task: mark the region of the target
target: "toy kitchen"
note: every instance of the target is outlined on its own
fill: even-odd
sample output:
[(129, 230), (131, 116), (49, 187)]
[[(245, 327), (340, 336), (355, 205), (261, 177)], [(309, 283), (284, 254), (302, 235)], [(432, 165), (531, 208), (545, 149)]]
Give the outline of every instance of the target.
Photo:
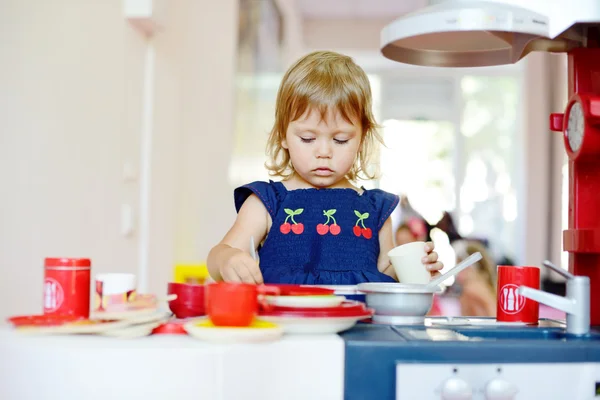
[(564, 113), (550, 115), (550, 130), (563, 133), (565, 147), (569, 160), (569, 227), (563, 234), (563, 247), (569, 254), (569, 272), (560, 271), (567, 279), (565, 298), (529, 289), (520, 289), (520, 295), (567, 312), (566, 324), (560, 327), (557, 321), (540, 319), (536, 327), (490, 327), (485, 320), (469, 319), (467, 324), (449, 319), (426, 318), (422, 325), (362, 325), (342, 335), (346, 343), (345, 398), (412, 399), (589, 399), (600, 396), (600, 335), (592, 327), (600, 325), (600, 199), (595, 189), (600, 183), (600, 4), (597, 0), (489, 1), (455, 0), (443, 2), (399, 18), (384, 28), (381, 34), (381, 50), (384, 56), (398, 62), (426, 66), (449, 67), (474, 67), (514, 63), (533, 51), (563, 52), (568, 54), (568, 101)]
[[(63, 399), (154, 398), (205, 399), (434, 399), (552, 399), (563, 400), (600, 398), (600, 192), (593, 191), (600, 181), (600, 0), (448, 0), (402, 17), (385, 27), (380, 37), (383, 56), (398, 62), (426, 66), (449, 67), (474, 67), (515, 63), (533, 51), (562, 52), (568, 55), (568, 102), (563, 113), (549, 115), (550, 130), (563, 133), (565, 149), (569, 159), (569, 227), (563, 234), (563, 249), (569, 253), (569, 270), (563, 270), (548, 263), (543, 264), (567, 278), (565, 298), (523, 285), (509, 290), (503, 300), (508, 310), (523, 306), (528, 299), (566, 312), (566, 320), (536, 318), (535, 323), (500, 323), (494, 318), (446, 317), (425, 317), (437, 288), (400, 288), (394, 284), (363, 284), (330, 292), (347, 297), (363, 299), (374, 314), (366, 315), (366, 308), (356, 303), (314, 313), (312, 335), (306, 335), (308, 328), (292, 310), (285, 331), (305, 334), (282, 335), (282, 331), (268, 324), (264, 326), (274, 340), (267, 343), (216, 344), (180, 335), (153, 335), (135, 340), (84, 335), (17, 336), (11, 329), (0, 328), (0, 399), (58, 398)], [(187, 332), (192, 336), (208, 335), (211, 330), (195, 323)], [(124, 322), (107, 332), (135, 335)], [(284, 314), (258, 314), (267, 321), (285, 321)], [(79, 333), (90, 333), (98, 326), (76, 325)], [(171, 318), (168, 313), (157, 318), (161, 323)], [(316, 321), (328, 322), (329, 332)]]

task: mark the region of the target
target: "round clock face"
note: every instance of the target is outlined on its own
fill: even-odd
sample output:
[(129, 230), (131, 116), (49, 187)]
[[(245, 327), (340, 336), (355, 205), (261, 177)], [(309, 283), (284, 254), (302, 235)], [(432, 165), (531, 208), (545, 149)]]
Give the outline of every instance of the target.
[(566, 133), (570, 148), (573, 152), (577, 152), (580, 148), (583, 140), (584, 130), (585, 125), (584, 120), (584, 116), (581, 104), (579, 102), (575, 102), (570, 109), (567, 125)]

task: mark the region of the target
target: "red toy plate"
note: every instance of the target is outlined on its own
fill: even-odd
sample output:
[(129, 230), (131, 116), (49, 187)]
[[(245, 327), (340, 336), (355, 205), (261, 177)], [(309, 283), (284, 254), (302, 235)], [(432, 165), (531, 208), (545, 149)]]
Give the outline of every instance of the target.
[(365, 318), (369, 317), (373, 314), (373, 309), (368, 309), (363, 303), (355, 301), (341, 303), (343, 304), (338, 307), (322, 308), (301, 308), (279, 307), (269, 310), (260, 310), (259, 316), (289, 317), (306, 318), (341, 317), (356, 317), (365, 316)]
[(332, 307), (321, 307), (317, 308), (313, 307), (298, 307), (278, 306), (274, 306), (267, 311), (277, 311), (286, 312), (290, 311), (301, 312), (326, 311), (331, 312), (337, 312), (343, 310), (343, 312), (348, 312), (355, 311), (359, 313), (365, 312), (367, 309), (364, 303), (357, 301), (346, 301), (338, 306)]
[(96, 321), (91, 321), (85, 318), (74, 316), (69, 316), (53, 315), (40, 315), (18, 316), (8, 318), (7, 321), (11, 323), (15, 327), (31, 326), (42, 327), (58, 326), (71, 323), (93, 323)]

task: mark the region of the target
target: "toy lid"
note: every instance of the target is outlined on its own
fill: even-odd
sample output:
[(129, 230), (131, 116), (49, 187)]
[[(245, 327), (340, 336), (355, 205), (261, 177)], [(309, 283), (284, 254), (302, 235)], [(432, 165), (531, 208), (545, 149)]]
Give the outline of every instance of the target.
[(43, 264), (47, 267), (91, 267), (91, 260), (87, 258), (60, 258), (46, 257)]

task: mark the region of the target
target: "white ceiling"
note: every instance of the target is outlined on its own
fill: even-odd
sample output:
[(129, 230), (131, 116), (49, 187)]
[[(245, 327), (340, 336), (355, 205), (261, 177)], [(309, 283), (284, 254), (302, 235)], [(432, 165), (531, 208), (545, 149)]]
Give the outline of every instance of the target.
[(392, 19), (403, 14), (414, 11), (431, 3), (431, 0), (294, 0), (303, 18), (312, 19), (378, 19), (390, 17)]

